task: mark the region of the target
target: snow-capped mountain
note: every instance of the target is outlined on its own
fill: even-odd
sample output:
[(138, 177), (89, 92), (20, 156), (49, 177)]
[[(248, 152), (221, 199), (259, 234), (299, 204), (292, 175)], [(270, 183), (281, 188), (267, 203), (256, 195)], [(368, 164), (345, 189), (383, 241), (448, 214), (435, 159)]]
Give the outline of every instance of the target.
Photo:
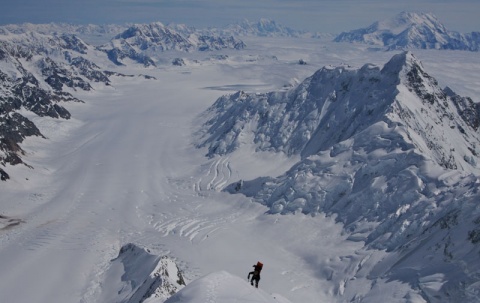
[[(478, 236), (480, 229), (479, 212), (475, 211), (480, 194), (478, 190), (478, 161), (480, 138), (478, 131), (479, 108), (471, 99), (458, 96), (449, 89), (441, 89), (436, 80), (425, 71), (421, 63), (408, 51), (395, 56), (381, 68), (368, 64), (358, 69), (344, 66), (322, 68), (291, 91), (252, 94), (241, 92), (219, 98), (205, 114), (200, 147), (207, 147), (209, 156), (230, 154), (245, 145), (253, 145), (257, 151), (272, 151), (301, 156), (301, 160), (284, 174), (278, 177), (261, 177), (253, 180), (236, 182), (225, 188), (229, 193), (242, 193), (269, 207), (271, 213), (291, 213), (302, 212), (308, 214), (323, 212), (336, 215), (353, 238), (366, 241), (367, 247), (394, 251), (403, 258), (424, 259), (433, 251), (443, 251), (431, 259), (441, 276), (442, 290), (426, 297), (462, 296), (463, 291), (456, 286), (461, 282), (466, 287), (474, 287), (475, 278), (466, 268), (479, 266), (474, 257), (480, 250)], [(419, 280), (417, 287), (422, 289), (421, 279), (431, 276), (430, 266), (418, 264), (420, 279), (413, 276), (414, 272), (406, 273), (402, 263), (391, 260), (383, 263), (381, 273), (373, 270), (368, 274), (378, 280), (393, 275), (403, 281)]]
[(435, 15), (428, 13), (403, 12), (392, 18), (376, 22), (368, 27), (341, 33), (333, 40), (336, 42), (357, 42), (384, 47), (389, 50), (400, 49), (442, 49), (461, 50), (478, 51), (480, 48), (479, 34), (475, 32), (468, 34), (463, 34), (456, 32), (447, 30), (445, 26), (439, 21)]
[(159, 22), (147, 24), (138, 24), (132, 26), (122, 33), (114, 37), (109, 44), (100, 47), (100, 49), (105, 51), (113, 62), (118, 65), (122, 65), (122, 59), (129, 58), (146, 66), (155, 66), (155, 62), (152, 58), (159, 53), (172, 50), (185, 52), (198, 51), (204, 51), (226, 49), (241, 49), (245, 48), (244, 42), (231, 36), (225, 37), (209, 34), (201, 34), (193, 28), (177, 25), (171, 28)]

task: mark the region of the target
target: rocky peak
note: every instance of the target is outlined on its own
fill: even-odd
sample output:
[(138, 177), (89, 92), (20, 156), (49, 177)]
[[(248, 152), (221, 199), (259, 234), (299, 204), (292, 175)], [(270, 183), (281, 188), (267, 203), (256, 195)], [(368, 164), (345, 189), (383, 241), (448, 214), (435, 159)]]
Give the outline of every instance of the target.
[[(131, 302), (141, 302), (153, 300), (163, 302), (184, 287), (186, 283), (181, 272), (173, 259), (166, 256), (159, 256), (154, 254), (148, 249), (130, 243), (123, 246), (120, 250), (118, 257), (112, 260), (110, 268), (107, 272), (107, 279), (104, 283), (115, 285), (118, 287), (113, 294), (105, 294), (106, 301)], [(124, 270), (119, 272), (118, 268), (122, 268)]]

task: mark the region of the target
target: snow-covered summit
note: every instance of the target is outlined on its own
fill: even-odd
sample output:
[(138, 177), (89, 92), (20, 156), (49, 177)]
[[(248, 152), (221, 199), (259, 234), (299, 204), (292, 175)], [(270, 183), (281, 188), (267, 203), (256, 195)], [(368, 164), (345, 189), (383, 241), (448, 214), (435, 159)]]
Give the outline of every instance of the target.
[(447, 30), (445, 26), (440, 22), (436, 16), (430, 13), (403, 12), (391, 18), (375, 22), (367, 28), (356, 29), (349, 32), (343, 32), (334, 39), (335, 42), (357, 42), (384, 47), (389, 50), (398, 49), (452, 49), (478, 51), (480, 43), (477, 33), (463, 34)]
[[(254, 288), (244, 280), (225, 271), (220, 271), (211, 273), (190, 283), (169, 299), (164, 303), (183, 303), (206, 302), (226, 303), (237, 302), (239, 303), (244, 302), (283, 303), (291, 302), (277, 294), (269, 294), (260, 288)], [(151, 300), (151, 303), (156, 302)]]

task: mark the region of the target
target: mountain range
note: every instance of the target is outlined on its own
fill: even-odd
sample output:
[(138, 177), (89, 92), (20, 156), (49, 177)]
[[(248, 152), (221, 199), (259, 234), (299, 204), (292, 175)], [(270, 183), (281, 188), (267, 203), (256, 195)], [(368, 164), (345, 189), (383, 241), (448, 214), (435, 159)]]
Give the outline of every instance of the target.
[[(93, 90), (96, 84), (109, 85), (111, 76), (127, 76), (104, 68), (106, 58), (117, 65), (123, 65), (126, 58), (147, 67), (155, 65), (155, 59), (151, 58), (162, 52), (172, 50), (184, 52), (217, 50), (227, 48), (241, 50), (246, 46), (242, 41), (232, 37), (221, 37), (214, 35), (200, 34), (194, 29), (177, 25), (178, 32), (157, 22), (151, 24), (133, 25), (125, 29), (120, 26), (79, 26), (58, 24), (32, 25), (34, 24), (10, 25), (0, 27), (0, 103), (0, 133), (2, 137), (0, 141), (0, 162), (4, 167), (7, 163), (13, 165), (23, 163), (21, 156), (24, 152), (19, 145), (27, 136), (43, 136), (35, 125), (19, 110), (24, 109), (40, 116), (69, 119), (71, 115), (62, 104), (69, 101), (82, 102), (72, 95), (78, 89), (86, 91)], [(108, 44), (94, 46), (82, 40), (77, 34), (106, 35), (123, 30), (123, 31), (112, 38)], [(0, 180), (9, 180), (9, 174), (0, 167)]]
[(232, 36), (225, 37), (212, 34), (204, 34), (197, 32), (194, 28), (190, 28), (183, 26), (168, 27), (159, 22), (148, 24), (141, 24), (133, 25), (123, 32), (113, 37), (110, 43), (99, 47), (99, 48), (107, 53), (110, 60), (118, 65), (123, 65), (122, 60), (128, 58), (133, 60), (146, 66), (155, 66), (155, 60), (150, 56), (166, 51), (172, 50), (185, 52), (198, 51), (207, 51), (225, 49), (234, 49), (239, 50), (246, 47), (244, 42)]
[(430, 13), (402, 12), (392, 18), (375, 22), (370, 26), (342, 33), (333, 40), (336, 42), (356, 42), (384, 48), (387, 50), (410, 49), (430, 49), (457, 50), (480, 51), (480, 32), (475, 32), (464, 34), (449, 30), (440, 22), (436, 16)]
[[(358, 300), (387, 281), (399, 281), (410, 286), (432, 302), (458, 301), (477, 291), (479, 282), (480, 224), (478, 178), (480, 171), (480, 106), (468, 97), (460, 96), (448, 87), (442, 87), (410, 51), (393, 55), (385, 65), (366, 64), (358, 68), (347, 65), (325, 66), (290, 90), (252, 93), (241, 91), (222, 96), (201, 115), (202, 125), (195, 136), (196, 144), (211, 159), (228, 157), (243, 149), (279, 154), (299, 160), (286, 171), (277, 176), (268, 175), (230, 183), (223, 191), (232, 194), (241, 194), (265, 206), (268, 213), (290, 215), (299, 213), (310, 216), (326, 214), (341, 223), (350, 241), (366, 243), (358, 255), (373, 256), (370, 251), (384, 251), (390, 254), (381, 260), (367, 257), (360, 262), (352, 275), (344, 278), (344, 285), (353, 285), (362, 279), (372, 281), (370, 286), (342, 288), (338, 293)], [(84, 102), (76, 97), (78, 93), (112, 86), (115, 78), (128, 76), (108, 70), (131, 65), (152, 68), (166, 51), (186, 53), (219, 50), (243, 50), (246, 46), (236, 35), (298, 37), (307, 35), (267, 20), (256, 23), (245, 22), (224, 32), (214, 30), (202, 31), (182, 25), (144, 24), (121, 27), (82, 27), (87, 34), (115, 35), (108, 43), (94, 46), (73, 33), (80, 29), (68, 26), (68, 32), (49, 33), (55, 25), (42, 26), (35, 32), (30, 25), (0, 27), (0, 176), (3, 181), (10, 179), (5, 167), (23, 163), (22, 141), (29, 136), (45, 137), (29, 117), (33, 115), (47, 118), (70, 119), (67, 102)], [(116, 279), (103, 281), (107, 290), (116, 289), (115, 293), (103, 293), (107, 302), (164, 302), (175, 302), (183, 297), (192, 301), (199, 297), (208, 299), (238, 287), (236, 297), (252, 288), (227, 272), (216, 272), (185, 287), (181, 273), (173, 260), (156, 256), (132, 243), (122, 247), (117, 258), (111, 261), (108, 276)], [(464, 35), (447, 31), (431, 14), (402, 13), (393, 21), (378, 22), (367, 29), (342, 34), (335, 40), (368, 43), (389, 49), (422, 48), (478, 50), (474, 34)], [(259, 291), (247, 298), (269, 302), (288, 302)], [(336, 268), (322, 263), (321, 270), (335, 276)], [(213, 280), (220, 293), (210, 287)]]

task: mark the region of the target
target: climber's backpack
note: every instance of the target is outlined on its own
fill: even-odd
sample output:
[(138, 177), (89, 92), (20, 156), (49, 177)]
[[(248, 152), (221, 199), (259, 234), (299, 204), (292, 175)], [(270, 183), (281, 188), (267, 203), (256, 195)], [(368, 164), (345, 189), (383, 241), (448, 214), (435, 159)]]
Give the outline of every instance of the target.
[(257, 263), (257, 268), (259, 272), (261, 271), (263, 267), (263, 262), (262, 264), (259, 260)]

